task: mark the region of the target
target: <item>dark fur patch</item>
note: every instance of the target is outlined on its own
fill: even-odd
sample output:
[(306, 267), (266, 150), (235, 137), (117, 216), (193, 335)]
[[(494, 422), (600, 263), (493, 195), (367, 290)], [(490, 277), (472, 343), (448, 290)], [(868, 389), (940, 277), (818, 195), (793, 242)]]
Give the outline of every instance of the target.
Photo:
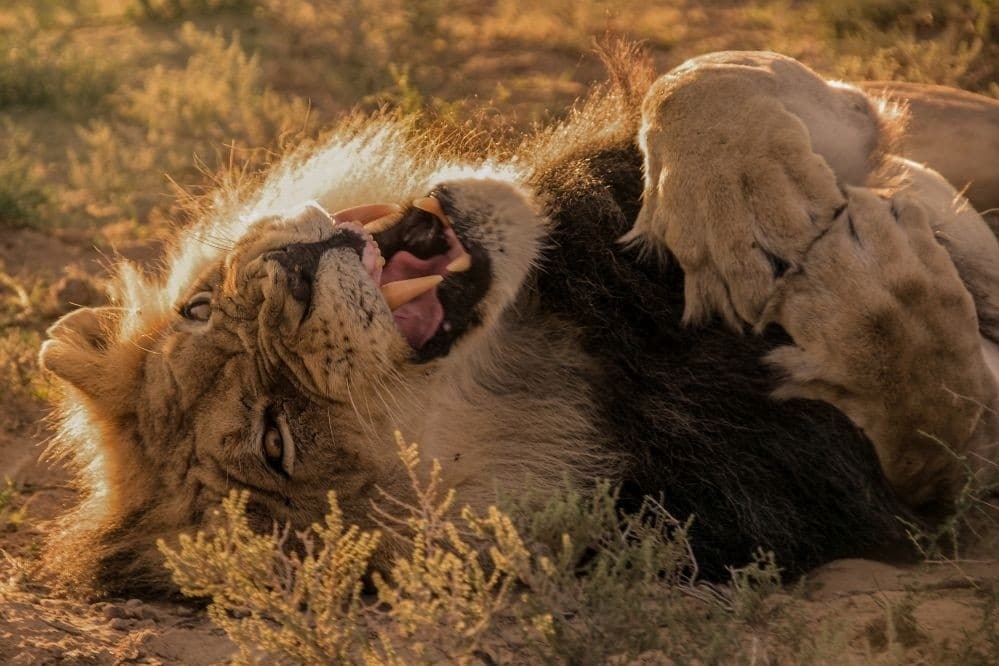
[(834, 558), (862, 555), (905, 538), (898, 516), (913, 517), (885, 482), (870, 442), (838, 411), (824, 403), (796, 400), (780, 403), (769, 397), (777, 381), (760, 359), (775, 346), (789, 342), (782, 330), (772, 328), (762, 336), (735, 334), (717, 322), (699, 328), (682, 325), (684, 277), (676, 261), (645, 259), (616, 241), (634, 222), (641, 204), (642, 162), (638, 148), (625, 137), (617, 146), (595, 146), (591, 152), (551, 158), (548, 167), (538, 172), (534, 182), (557, 224), (549, 251), (535, 281), (540, 297), (530, 299), (535, 305), (581, 326), (585, 350), (595, 359), (600, 369), (591, 380), (594, 394), (602, 398), (601, 422), (608, 439), (628, 455), (629, 463), (624, 479), (624, 502), (634, 507), (643, 495), (664, 496), (666, 506), (676, 517), (696, 516), (691, 534), (702, 573), (711, 578), (726, 577), (726, 567), (744, 564), (758, 546), (773, 551), (784, 572), (793, 576)]

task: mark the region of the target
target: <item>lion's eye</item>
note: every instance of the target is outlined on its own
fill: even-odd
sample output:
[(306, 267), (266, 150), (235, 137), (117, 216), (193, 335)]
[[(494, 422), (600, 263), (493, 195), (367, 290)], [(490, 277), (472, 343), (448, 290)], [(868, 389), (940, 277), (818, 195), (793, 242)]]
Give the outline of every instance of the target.
[(283, 476), (290, 477), (293, 470), (295, 454), (293, 441), (286, 421), (283, 415), (274, 413), (269, 410), (265, 418), (265, 424), (261, 444), (261, 452), (266, 462), (274, 471)]
[(279, 470), (283, 470), (284, 447), (283, 438), (279, 429), (275, 427), (271, 427), (266, 430), (263, 440), (263, 453), (269, 464)]
[(196, 321), (208, 321), (212, 311), (211, 304), (212, 292), (205, 291), (195, 294), (181, 309), (180, 313), (184, 318)]

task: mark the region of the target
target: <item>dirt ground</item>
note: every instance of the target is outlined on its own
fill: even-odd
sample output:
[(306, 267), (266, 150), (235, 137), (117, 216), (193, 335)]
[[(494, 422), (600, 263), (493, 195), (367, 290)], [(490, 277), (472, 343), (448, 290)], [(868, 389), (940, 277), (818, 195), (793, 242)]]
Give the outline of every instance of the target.
[[(237, 648), (194, 606), (163, 602), (150, 603), (134, 599), (85, 600), (55, 594), (32, 573), (48, 521), (73, 504), (74, 494), (67, 470), (42, 458), (49, 431), (44, 421), (45, 409), (43, 402), (4, 399), (0, 403), (0, 476), (10, 478), (18, 492), (11, 508), (24, 518), (10, 522), (0, 534), (0, 547), (6, 555), (0, 562), (0, 663), (25, 664), (75, 663), (227, 664)], [(832, 562), (809, 575), (797, 588), (774, 596), (773, 603), (788, 603), (793, 624), (786, 630), (817, 635), (819, 647), (849, 645), (847, 652), (836, 652), (836, 663), (935, 663), (940, 654), (956, 654), (971, 641), (989, 640), (981, 629), (985, 610), (985, 591), (999, 582), (999, 529), (982, 534), (974, 547), (958, 562), (910, 566), (855, 559)], [(104, 276), (108, 253), (79, 243), (77, 238), (24, 230), (10, 233), (0, 239), (0, 259), (12, 275), (46, 266), (55, 272)], [(156, 255), (156, 242), (113, 244), (115, 253), (145, 261)], [(816, 654), (818, 663), (830, 663), (828, 655)], [(654, 655), (648, 655), (642, 663), (659, 663)]]

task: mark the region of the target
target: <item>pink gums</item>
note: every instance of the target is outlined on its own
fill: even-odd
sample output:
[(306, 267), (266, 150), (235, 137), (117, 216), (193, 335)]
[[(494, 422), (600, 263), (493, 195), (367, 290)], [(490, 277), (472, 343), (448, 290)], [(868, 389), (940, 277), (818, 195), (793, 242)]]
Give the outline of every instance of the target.
[[(404, 250), (396, 252), (384, 267), (379, 266), (380, 248), (372, 236), (357, 221), (343, 221), (336, 224), (361, 236), (366, 242), (362, 255), (362, 265), (373, 281), (380, 286), (390, 282), (434, 275), (447, 276), (446, 266), (465, 252), (452, 227), (447, 227), (444, 233), (448, 243), (448, 252), (423, 260)], [(394, 323), (412, 348), (420, 348), (434, 336), (444, 320), (444, 312), (436, 287), (393, 311)]]
[[(444, 317), (444, 311), (435, 288), (396, 309), (393, 313), (396, 325), (412, 348), (420, 348), (433, 337), (442, 324)], [(423, 260), (406, 251), (397, 251), (383, 269), (380, 284), (431, 275), (447, 275), (446, 267), (450, 262), (464, 253), (461, 243), (452, 229), (448, 227), (445, 232), (449, 248), (446, 253)]]

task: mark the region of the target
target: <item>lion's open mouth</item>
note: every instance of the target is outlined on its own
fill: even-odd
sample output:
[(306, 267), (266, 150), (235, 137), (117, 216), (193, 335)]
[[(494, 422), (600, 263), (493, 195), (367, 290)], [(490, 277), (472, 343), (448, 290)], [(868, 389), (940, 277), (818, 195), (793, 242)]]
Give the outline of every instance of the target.
[[(414, 350), (419, 360), (427, 360), (447, 353), (454, 341), (479, 320), (475, 307), (488, 290), (491, 272), (488, 256), (473, 240), (459, 238), (463, 221), (450, 212), (446, 192), (437, 192), (432, 196), (416, 200), (407, 208), (379, 205), (357, 207), (333, 214), (336, 224), (360, 234), (367, 242), (361, 255), (362, 263), (373, 281), (379, 285), (400, 332)], [(366, 219), (378, 213), (384, 213), (373, 219)]]

